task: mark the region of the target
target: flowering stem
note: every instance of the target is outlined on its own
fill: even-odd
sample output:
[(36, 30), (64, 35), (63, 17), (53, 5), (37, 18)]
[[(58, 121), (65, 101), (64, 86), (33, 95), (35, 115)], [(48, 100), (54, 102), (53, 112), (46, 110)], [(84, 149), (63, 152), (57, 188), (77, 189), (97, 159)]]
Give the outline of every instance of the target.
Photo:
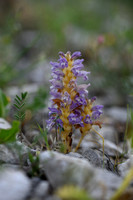
[(74, 152), (78, 152), (77, 151), (79, 148), (81, 143), (85, 136), (83, 135), (82, 135), (79, 141), (79, 142), (76, 147), (74, 151)]

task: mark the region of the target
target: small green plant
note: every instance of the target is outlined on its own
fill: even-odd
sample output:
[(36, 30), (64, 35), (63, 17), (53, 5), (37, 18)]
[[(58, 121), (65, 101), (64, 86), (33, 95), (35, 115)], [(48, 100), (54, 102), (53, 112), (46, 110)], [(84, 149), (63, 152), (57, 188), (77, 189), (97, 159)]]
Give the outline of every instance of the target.
[[(2, 128), (1, 126), (0, 131), (0, 144), (2, 144), (15, 141), (16, 139), (16, 135), (19, 131), (19, 127), (20, 125), (19, 121), (13, 121), (12, 124), (11, 128)], [(7, 97), (0, 88), (0, 118), (2, 118), (4, 120), (5, 116), (6, 118), (7, 112), (7, 108), (9, 101)], [(4, 121), (3, 121), (0, 123), (4, 123)]]
[(30, 174), (29, 175), (33, 177), (33, 176), (37, 176), (39, 173), (39, 157), (37, 154), (36, 156), (32, 155), (29, 151), (29, 159), (31, 167), (31, 171), (29, 172)]
[(7, 110), (7, 106), (9, 102), (9, 101), (6, 95), (5, 95), (1, 89), (0, 90), (0, 117), (3, 117), (3, 119), (6, 115)]
[(22, 93), (21, 92), (21, 96), (20, 98), (17, 94), (16, 96), (14, 100), (15, 100), (15, 101), (14, 105), (17, 110), (17, 113), (15, 114), (15, 118), (20, 121), (22, 122), (25, 118), (25, 112), (24, 107), (26, 102), (26, 98), (28, 93), (26, 92)]
[(37, 124), (40, 132), (40, 136), (42, 137), (45, 142), (47, 150), (50, 150), (50, 147), (49, 146), (47, 134), (48, 134), (46, 129), (42, 129), (39, 124)]
[(20, 125), (19, 121), (13, 121), (12, 126), (10, 129), (0, 129), (0, 144), (6, 143), (9, 142), (14, 142), (16, 139), (16, 135), (19, 131), (19, 127)]
[(23, 122), (25, 118), (25, 110), (26, 98), (28, 93), (26, 92), (22, 93), (21, 92), (21, 96), (16, 95), (15, 100), (14, 98), (15, 102), (14, 105), (17, 110), (17, 114), (16, 112), (15, 117), (19, 122), (20, 120), (20, 139), (22, 142), (22, 139), (24, 139), (28, 146), (32, 148), (32, 146), (23, 133), (23, 124), (24, 126)]
[[(124, 138), (123, 151), (123, 155), (128, 153), (128, 151), (131, 151), (132, 153), (133, 149), (133, 111), (131, 107), (130, 108), (128, 104), (127, 107), (127, 115), (126, 128)], [(126, 145), (128, 142), (128, 147), (126, 147)]]

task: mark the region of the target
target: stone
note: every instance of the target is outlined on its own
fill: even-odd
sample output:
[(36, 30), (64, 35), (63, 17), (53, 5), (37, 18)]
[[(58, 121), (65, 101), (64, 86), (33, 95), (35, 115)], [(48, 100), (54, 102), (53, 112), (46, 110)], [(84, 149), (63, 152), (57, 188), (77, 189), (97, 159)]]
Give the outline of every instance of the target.
[[(86, 184), (86, 180), (91, 180), (92, 175), (94, 172), (93, 173), (93, 169), (91, 166), (86, 160), (72, 157), (67, 156), (60, 153), (55, 152), (51, 151), (47, 151), (40, 153), (40, 168), (44, 170), (49, 181), (53, 188), (57, 188), (63, 185), (68, 184), (76, 184), (79, 186), (85, 186)], [(81, 171), (80, 172), (80, 173), (77, 172)], [(87, 174), (87, 178), (86, 176)]]
[(3, 163), (14, 164), (18, 164), (23, 161), (23, 163), (25, 163), (28, 157), (28, 153), (30, 150), (29, 148), (22, 143), (17, 141), (17, 142), (12, 143), (8, 144), (4, 145), (6, 144), (0, 144), (0, 162)]
[(84, 157), (80, 154), (75, 152), (69, 152), (71, 153), (67, 154), (68, 156), (78, 158), (82, 158)]
[(125, 177), (129, 170), (133, 165), (133, 155), (131, 155), (127, 160), (122, 163), (118, 165), (118, 169), (122, 177)]
[(104, 138), (105, 141), (106, 139), (114, 143), (117, 143), (117, 137), (118, 137), (116, 129), (112, 126), (105, 126), (105, 125), (98, 131), (100, 135), (101, 134)]
[(82, 155), (83, 155), (83, 157), (87, 159), (90, 163), (97, 167), (101, 167), (103, 162), (103, 160), (94, 150), (89, 148), (88, 150), (84, 151)]
[(47, 196), (49, 192), (49, 185), (48, 181), (40, 181), (39, 183), (34, 190), (34, 195), (32, 196), (36, 197), (43, 198)]
[(1, 170), (0, 173), (0, 199), (3, 200), (24, 200), (28, 195), (30, 191), (31, 187), (31, 183), (28, 177), (21, 171), (19, 170), (7, 169), (5, 170)]
[(112, 172), (118, 175), (119, 175), (117, 168), (116, 168), (110, 159), (108, 155), (107, 157), (106, 153), (103, 158), (103, 153), (101, 151), (94, 149), (95, 150), (88, 148), (90, 149), (85, 150), (82, 155), (83, 155), (83, 157), (87, 159), (90, 163), (96, 167), (103, 168), (107, 169), (107, 170)]
[(5, 119), (1, 118), (0, 119), (0, 129), (10, 129), (11, 127), (11, 126)]
[(40, 157), (39, 155), (40, 161), (40, 169), (46, 176), (47, 177), (50, 184), (54, 190), (55, 190), (65, 185), (73, 185), (77, 186), (86, 190), (88, 194), (88, 196), (92, 196), (92, 198), (99, 200), (107, 200), (112, 196), (114, 192), (120, 185), (122, 181), (122, 178), (113, 173), (108, 171), (105, 169), (100, 169), (93, 166), (85, 159), (83, 158), (78, 158), (56, 152), (50, 151), (47, 151), (40, 153)]
[(117, 107), (114, 107), (106, 109), (106, 114), (111, 117), (115, 120), (119, 122), (126, 123), (127, 119), (127, 109), (125, 108)]

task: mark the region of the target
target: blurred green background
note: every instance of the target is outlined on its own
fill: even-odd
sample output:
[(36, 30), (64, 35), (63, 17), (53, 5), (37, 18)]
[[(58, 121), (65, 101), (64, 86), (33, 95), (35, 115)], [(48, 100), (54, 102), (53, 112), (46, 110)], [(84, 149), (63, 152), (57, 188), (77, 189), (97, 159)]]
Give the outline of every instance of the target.
[[(45, 76), (49, 71), (50, 66), (49, 63), (50, 60), (57, 60), (59, 51), (81, 51), (82, 55), (85, 60), (84, 64), (85, 64), (87, 70), (91, 71), (90, 81), (92, 86), (89, 91), (93, 94), (106, 96), (110, 94), (113, 102), (113, 97), (118, 95), (121, 102), (120, 105), (126, 105), (129, 100), (130, 102), (130, 94), (133, 94), (133, 12), (133, 0), (59, 0), (25, 0), (21, 1), (15, 0), (1, 0), (0, 3), (0, 88), (4, 89), (11, 86), (20, 86), (24, 84), (35, 83), (46, 89), (46, 82), (48, 82)], [(44, 65), (45, 81), (39, 81), (31, 77), (34, 70), (39, 70), (41, 64)], [(39, 76), (38, 79), (42, 80)]]

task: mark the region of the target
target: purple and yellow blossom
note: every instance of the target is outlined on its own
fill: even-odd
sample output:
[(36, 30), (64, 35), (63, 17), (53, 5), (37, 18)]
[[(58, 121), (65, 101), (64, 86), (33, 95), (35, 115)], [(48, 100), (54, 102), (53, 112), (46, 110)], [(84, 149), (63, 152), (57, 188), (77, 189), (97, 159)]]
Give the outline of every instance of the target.
[(77, 144), (76, 150), (78, 149), (82, 140), (87, 133), (91, 130), (93, 125), (97, 125), (101, 128), (101, 122), (97, 121), (102, 113), (103, 105), (93, 105), (97, 97), (94, 97), (88, 100), (88, 92), (87, 88), (91, 85), (89, 84), (84, 84), (78, 85), (77, 82), (78, 77), (82, 77), (84, 80), (88, 80), (88, 76), (89, 72), (82, 70), (84, 67), (83, 63), (84, 59), (78, 59), (82, 54), (78, 51), (72, 54), (68, 51), (65, 55), (63, 52), (59, 52), (59, 58), (58, 62), (49, 62), (52, 66), (52, 78), (50, 81), (51, 85), (50, 89), (50, 93), (52, 97), (51, 100), (52, 104), (49, 110), (49, 120), (47, 120), (47, 127), (49, 130), (55, 126), (61, 130), (61, 137), (63, 141), (67, 148), (67, 152), (71, 152), (72, 140), (72, 133), (73, 127), (80, 130), (81, 134), (81, 138), (78, 145)]

